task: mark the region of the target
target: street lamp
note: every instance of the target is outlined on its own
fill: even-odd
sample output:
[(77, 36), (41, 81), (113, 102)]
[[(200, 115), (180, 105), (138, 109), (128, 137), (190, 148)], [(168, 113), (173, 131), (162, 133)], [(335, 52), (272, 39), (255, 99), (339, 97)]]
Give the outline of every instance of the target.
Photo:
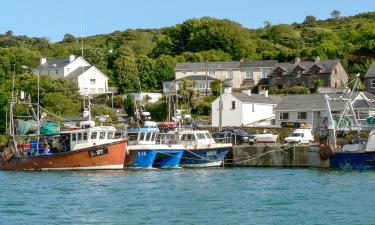
[[(37, 119), (38, 127), (37, 134), (39, 138), (40, 132), (40, 70), (36, 69), (35, 69), (37, 72)], [(33, 69), (27, 66), (23, 65), (21, 67), (25, 69), (29, 69), (29, 70), (33, 71)]]

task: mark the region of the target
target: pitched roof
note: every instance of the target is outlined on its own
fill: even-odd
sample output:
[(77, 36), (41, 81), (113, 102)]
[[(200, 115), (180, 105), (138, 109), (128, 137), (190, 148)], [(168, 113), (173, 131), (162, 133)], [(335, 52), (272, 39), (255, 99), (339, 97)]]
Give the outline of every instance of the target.
[[(300, 110), (304, 111), (309, 110), (325, 110), (325, 94), (297, 94), (295, 95), (289, 95), (282, 99), (280, 103), (276, 106), (275, 111), (293, 111)], [(330, 100), (330, 106), (332, 110), (340, 110), (344, 108), (347, 101), (339, 99), (341, 100)], [(355, 108), (371, 107), (375, 107), (375, 104), (366, 101), (361, 99), (354, 101), (353, 107)], [(334, 98), (338, 98), (344, 94), (341, 93), (333, 93), (328, 95)], [(360, 92), (355, 93), (352, 98), (353, 100), (358, 96)], [(368, 103), (364, 103), (364, 101)]]
[(319, 73), (325, 73), (330, 74), (338, 63), (341, 61), (337, 59), (333, 60), (321, 60), (317, 62), (307, 61), (300, 62), (296, 63), (278, 63), (277, 66), (270, 74), (272, 76), (276, 70), (280, 68), (284, 70), (286, 75), (294, 74), (293, 72), (296, 67), (304, 68), (305, 70), (304, 74), (305, 73), (309, 73), (312, 67), (317, 66), (322, 69)]
[(370, 78), (371, 76), (371, 78), (375, 77), (375, 62), (371, 64), (365, 76), (365, 78)]
[[(205, 82), (206, 78), (206, 75), (191, 75), (193, 76), (188, 76), (177, 79), (174, 80), (177, 81), (182, 80), (184, 79), (198, 81), (204, 80)], [(207, 76), (207, 80), (216, 80), (216, 79), (210, 76)]]
[(37, 69), (43, 69), (54, 68), (58, 68), (63, 67), (69, 64), (70, 63), (69, 58), (64, 58), (62, 59), (47, 59), (45, 64), (44, 62), (44, 64), (37, 67)]
[(274, 104), (276, 105), (278, 100), (277, 98), (267, 97), (263, 96), (265, 95), (257, 94), (251, 94), (250, 96), (246, 94), (237, 92), (230, 93), (233, 95), (233, 96), (242, 102), (257, 103), (270, 104)]
[(240, 61), (218, 62), (212, 62), (204, 63), (206, 62), (186, 63), (177, 63), (175, 69), (176, 70), (203, 70), (208, 69), (206, 70), (215, 69), (235, 69), (253, 67), (273, 67), (277, 65), (277, 60), (262, 60), (260, 61), (246, 61), (242, 62)]
[(79, 67), (77, 68), (73, 71), (69, 73), (66, 77), (66, 78), (71, 79), (77, 78), (79, 76), (92, 67), (93, 66), (86, 66), (82, 67)]

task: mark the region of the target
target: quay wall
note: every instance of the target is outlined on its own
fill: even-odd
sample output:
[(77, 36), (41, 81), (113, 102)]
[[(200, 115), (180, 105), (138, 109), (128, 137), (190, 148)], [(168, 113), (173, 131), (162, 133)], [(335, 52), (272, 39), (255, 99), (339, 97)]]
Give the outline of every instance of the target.
[(319, 149), (317, 145), (313, 146), (305, 145), (288, 146), (275, 144), (273, 145), (265, 145), (258, 144), (254, 145), (240, 145), (234, 146), (232, 151), (226, 161), (226, 166), (241, 167), (293, 167), (308, 168), (312, 167), (321, 168), (329, 168), (329, 160), (323, 160), (320, 158)]

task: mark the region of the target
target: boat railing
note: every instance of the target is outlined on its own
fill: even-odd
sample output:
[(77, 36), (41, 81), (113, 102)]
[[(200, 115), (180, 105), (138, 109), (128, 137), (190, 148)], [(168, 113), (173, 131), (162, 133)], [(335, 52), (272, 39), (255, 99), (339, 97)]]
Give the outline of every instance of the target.
[(211, 134), (213, 139), (218, 143), (232, 143), (234, 145), (238, 144), (237, 143), (237, 138), (236, 133), (224, 132), (212, 132)]

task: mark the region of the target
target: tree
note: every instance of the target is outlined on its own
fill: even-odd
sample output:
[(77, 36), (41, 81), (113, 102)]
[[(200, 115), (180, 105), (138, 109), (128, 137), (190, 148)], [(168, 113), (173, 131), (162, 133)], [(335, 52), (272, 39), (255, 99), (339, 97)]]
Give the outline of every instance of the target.
[(51, 92), (46, 94), (43, 99), (43, 107), (47, 109), (50, 112), (57, 115), (62, 116), (66, 116), (79, 115), (81, 108), (81, 104), (77, 103), (70, 99), (65, 96), (61, 93), (55, 93)]
[(192, 108), (194, 108), (194, 106), (198, 104), (198, 101), (197, 100), (199, 96), (199, 92), (195, 89), (195, 82), (190, 80), (184, 79), (182, 79), (180, 85), (179, 84), (180, 88), (178, 91), (178, 95), (179, 94), (185, 106), (186, 111), (189, 113), (190, 113)]
[(67, 33), (66, 33), (63, 38), (62, 42), (68, 43), (72, 43), (76, 41), (76, 39), (74, 35)]
[(150, 109), (151, 118), (156, 121), (164, 121), (167, 119), (168, 113), (168, 104), (166, 101), (162, 100), (163, 101), (159, 101), (151, 105)]
[(148, 90), (150, 91), (159, 89), (159, 83), (157, 71), (157, 66), (154, 60), (145, 56), (140, 56), (136, 58), (136, 61), (137, 65), (139, 80), (140, 78), (140, 83), (142, 90)]
[(314, 81), (314, 87), (316, 94), (318, 90), (318, 89), (323, 86), (324, 82), (323, 80), (319, 79), (315, 80)]
[(317, 18), (311, 15), (308, 16), (307, 15), (303, 23), (304, 24), (311, 26), (315, 26), (317, 21), (316, 19)]
[(115, 60), (114, 63), (114, 70), (115, 78), (117, 82), (119, 89), (119, 93), (126, 93), (133, 92), (139, 90), (138, 79), (138, 72), (137, 65), (134, 58), (129, 56), (121, 56), (121, 57)]
[[(216, 97), (220, 95), (220, 87), (222, 86), (221, 83), (223, 81), (219, 80), (215, 80), (210, 83), (210, 88), (213, 96), (217, 96)], [(221, 91), (223, 91), (223, 87), (224, 88), (223, 86)]]
[(330, 14), (330, 15), (333, 19), (337, 19), (336, 20), (340, 18), (341, 12), (338, 10), (333, 10)]

